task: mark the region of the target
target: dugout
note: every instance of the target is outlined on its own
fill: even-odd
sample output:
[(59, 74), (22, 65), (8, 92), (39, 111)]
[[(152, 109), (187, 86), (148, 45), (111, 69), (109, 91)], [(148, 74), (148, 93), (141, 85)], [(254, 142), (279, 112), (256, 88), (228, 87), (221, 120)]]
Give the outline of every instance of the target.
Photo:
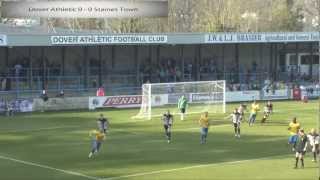
[[(260, 83), (267, 79), (277, 81), (291, 82), (300, 79), (308, 81), (317, 80), (319, 73), (319, 64), (318, 47), (319, 32), (296, 32), (288, 33), (279, 32), (275, 33), (194, 33), (172, 34), (90, 34), (86, 33), (74, 34), (0, 34), (1, 39), (0, 56), (0, 74), (12, 81), (9, 90), (34, 91), (44, 88), (51, 90), (67, 89), (81, 91), (85, 91), (96, 88), (101, 85), (105, 86), (108, 92), (115, 94), (134, 94), (140, 91), (141, 84), (148, 81), (153, 82), (208, 80), (226, 79), (230, 83), (248, 83), (248, 81)], [(17, 65), (21, 65), (19, 75), (16, 74)]]

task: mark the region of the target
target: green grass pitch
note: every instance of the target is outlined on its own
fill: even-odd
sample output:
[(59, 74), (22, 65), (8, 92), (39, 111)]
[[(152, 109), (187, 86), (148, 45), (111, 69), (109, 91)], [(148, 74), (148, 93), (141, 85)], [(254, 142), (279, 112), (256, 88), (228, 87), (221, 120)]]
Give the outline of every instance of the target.
[[(167, 144), (160, 118), (155, 118), (150, 121), (135, 121), (129, 118), (134, 115), (140, 110), (136, 109), (105, 109), (97, 111), (61, 112), (52, 112), (25, 114), (9, 117), (0, 116), (0, 180), (46, 180), (50, 179), (61, 180), (106, 180), (119, 179), (142, 180), (194, 179), (227, 180), (282, 180), (286, 179), (295, 180), (313, 180), (318, 179), (318, 164), (311, 161), (311, 153), (307, 153), (305, 160), (305, 169), (293, 169), (294, 163), (294, 156), (287, 144), (288, 133), (287, 127), (292, 117), (296, 116), (304, 129), (308, 131), (313, 127), (318, 127), (318, 101), (311, 101), (307, 103), (292, 101), (279, 101), (274, 103), (275, 112), (265, 126), (257, 122), (253, 127), (249, 127), (247, 123), (242, 124), (242, 135), (240, 139), (234, 137), (231, 121), (222, 119), (227, 115), (215, 114), (209, 114), (213, 124), (210, 128), (207, 144), (201, 145), (198, 124), (199, 113), (187, 116), (186, 121), (181, 121), (176, 115), (173, 130), (172, 144)], [(97, 127), (96, 120), (101, 111), (110, 119), (111, 127), (106, 139), (98, 155), (91, 159), (87, 158), (91, 144), (88, 134), (89, 130)], [(227, 104), (228, 112), (240, 104)], [(259, 122), (262, 116), (261, 112), (257, 118)], [(263, 106), (262, 101), (259, 106)]]

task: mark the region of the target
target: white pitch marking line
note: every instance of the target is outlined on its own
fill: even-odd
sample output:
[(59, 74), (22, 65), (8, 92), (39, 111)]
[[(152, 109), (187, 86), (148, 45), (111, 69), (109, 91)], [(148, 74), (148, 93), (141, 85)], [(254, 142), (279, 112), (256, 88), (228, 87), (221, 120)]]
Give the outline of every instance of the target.
[(77, 172), (65, 170), (52, 167), (49, 166), (36, 163), (25, 161), (13, 158), (5, 156), (1, 156), (0, 154), (0, 159), (8, 160), (19, 163), (32, 166), (38, 167), (51, 170), (60, 172), (71, 175), (83, 177), (89, 179), (96, 180), (100, 180), (100, 178), (86, 175), (85, 175)]
[(260, 160), (269, 159), (273, 157), (286, 156), (284, 155), (274, 155), (276, 156), (271, 156), (260, 158), (251, 159), (235, 161), (223, 162), (217, 163), (203, 164), (191, 166), (183, 167), (181, 168), (167, 169), (155, 171), (146, 172), (133, 174), (126, 175), (114, 177), (100, 179), (103, 180), (114, 180), (126, 178), (142, 176), (149, 175), (164, 173), (172, 172), (176, 171), (185, 170), (196, 168), (199, 168), (212, 166), (225, 165), (241, 163), (247, 162)]

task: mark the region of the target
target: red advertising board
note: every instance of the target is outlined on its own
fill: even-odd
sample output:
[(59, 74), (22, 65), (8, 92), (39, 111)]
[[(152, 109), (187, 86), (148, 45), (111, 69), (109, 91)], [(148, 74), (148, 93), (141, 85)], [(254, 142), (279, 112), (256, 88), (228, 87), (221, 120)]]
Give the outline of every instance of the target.
[(106, 97), (106, 98), (103, 104), (104, 107), (128, 107), (136, 105), (136, 106), (140, 106), (140, 105), (142, 101), (142, 97), (140, 96), (114, 96), (112, 97)]

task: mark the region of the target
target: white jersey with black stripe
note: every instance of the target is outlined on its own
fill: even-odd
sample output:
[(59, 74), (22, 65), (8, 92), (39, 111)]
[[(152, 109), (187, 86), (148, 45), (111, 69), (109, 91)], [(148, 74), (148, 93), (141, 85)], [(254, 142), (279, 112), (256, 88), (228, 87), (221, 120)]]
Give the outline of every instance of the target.
[(233, 113), (231, 114), (232, 120), (232, 122), (237, 124), (241, 123), (241, 120), (240, 113), (236, 112), (238, 113)]
[(164, 114), (162, 118), (164, 126), (165, 125), (172, 125), (173, 121), (173, 117), (170, 113), (169, 115), (165, 114)]

